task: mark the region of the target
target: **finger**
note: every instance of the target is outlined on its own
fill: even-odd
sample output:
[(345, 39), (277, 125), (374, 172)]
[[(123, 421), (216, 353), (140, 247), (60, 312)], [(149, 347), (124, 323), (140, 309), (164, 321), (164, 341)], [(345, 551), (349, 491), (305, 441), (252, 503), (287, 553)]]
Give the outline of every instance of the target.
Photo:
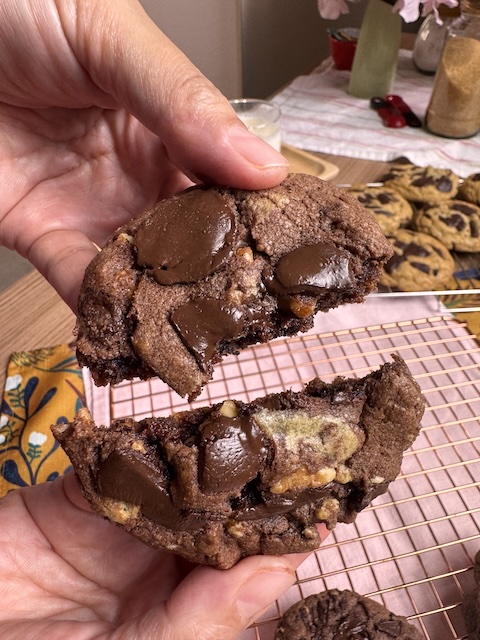
[(83, 511), (91, 511), (90, 505), (83, 495), (78, 477), (75, 472), (71, 472), (62, 477), (63, 489), (68, 500), (77, 508)]
[(76, 312), (78, 298), (86, 267), (97, 254), (98, 250), (92, 242), (83, 233), (71, 230), (67, 231), (61, 230), (47, 232), (34, 241), (27, 254), (28, 259), (57, 291), (74, 312)]
[[(196, 638), (196, 640), (209, 640), (213, 638), (222, 638), (222, 640), (233, 640), (256, 619), (283, 593), (294, 584), (296, 578), (295, 571), (306, 558), (308, 554), (293, 554), (282, 556), (254, 556), (244, 559), (230, 570), (222, 571), (207, 567), (198, 567), (190, 573), (175, 591), (164, 609), (155, 609), (140, 621), (138, 629), (139, 637), (148, 637), (160, 640), (180, 640), (184, 638)], [(323, 525), (320, 530), (322, 539), (329, 533)]]
[(202, 181), (211, 181), (241, 188), (256, 189), (269, 187), (279, 183), (288, 174), (287, 160), (259, 138), (250, 133), (239, 120), (226, 99), (155, 25), (136, 0), (91, 0), (78, 3), (78, 13), (74, 22), (64, 16), (68, 36), (77, 56), (102, 90), (114, 96), (118, 102), (161, 138), (167, 149), (170, 159), (188, 175)]

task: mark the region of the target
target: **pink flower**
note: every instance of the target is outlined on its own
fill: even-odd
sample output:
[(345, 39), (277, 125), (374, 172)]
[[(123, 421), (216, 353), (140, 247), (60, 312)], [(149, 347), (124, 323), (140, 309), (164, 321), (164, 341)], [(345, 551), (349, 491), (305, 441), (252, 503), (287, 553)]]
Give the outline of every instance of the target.
[(348, 5), (346, 4), (345, 0), (318, 0), (318, 7), (321, 17), (325, 19), (337, 19), (341, 14), (345, 14), (349, 13)]
[[(438, 14), (438, 6), (444, 4), (450, 7), (456, 7), (458, 4), (458, 0), (425, 0), (422, 2), (419, 0), (397, 0), (394, 5), (392, 10), (400, 13), (405, 22), (414, 22), (420, 15), (420, 5), (423, 5), (421, 15), (425, 15), (432, 11), (436, 13), (437, 22), (441, 21)], [(324, 19), (336, 19), (341, 15), (349, 12), (348, 6), (344, 0), (317, 0), (320, 14)], [(348, 0), (351, 2), (356, 2), (359, 0)]]

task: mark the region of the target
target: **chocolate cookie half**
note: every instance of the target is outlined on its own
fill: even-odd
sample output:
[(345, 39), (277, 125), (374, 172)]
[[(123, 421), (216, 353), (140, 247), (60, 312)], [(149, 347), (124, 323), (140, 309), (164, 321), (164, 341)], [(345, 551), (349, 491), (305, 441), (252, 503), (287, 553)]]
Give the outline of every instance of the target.
[(80, 364), (89, 367), (97, 384), (116, 383), (124, 379), (158, 376), (181, 396), (196, 397), (213, 374), (213, 365), (226, 354), (236, 353), (248, 345), (312, 328), (314, 314), (347, 302), (359, 302), (375, 287), (383, 265), (393, 252), (378, 225), (356, 200), (343, 191), (313, 176), (292, 174), (280, 186), (267, 190), (252, 192), (220, 188), (194, 188), (160, 203), (117, 231), (87, 269), (78, 304), (77, 354)]
[(349, 590), (333, 589), (309, 596), (291, 606), (285, 613), (280, 621), (275, 634), (275, 640), (422, 640), (422, 635), (416, 627), (409, 623), (405, 617), (394, 614), (376, 601)]
[(78, 475), (86, 497), (94, 509), (152, 546), (173, 551), (195, 562), (228, 568), (243, 557), (255, 554), (278, 554), (307, 551), (318, 547), (320, 540), (314, 523), (323, 522), (331, 529), (339, 522), (352, 522), (358, 513), (386, 488), (399, 472), (403, 453), (416, 438), (424, 408), (424, 398), (402, 359), (396, 359), (362, 379), (337, 379), (329, 385), (315, 378), (300, 392), (287, 391), (247, 403), (232, 400), (164, 418), (149, 418), (137, 423), (130, 419), (114, 421), (110, 427), (95, 425), (86, 409), (81, 410), (72, 424), (53, 426), (54, 434), (69, 456)]

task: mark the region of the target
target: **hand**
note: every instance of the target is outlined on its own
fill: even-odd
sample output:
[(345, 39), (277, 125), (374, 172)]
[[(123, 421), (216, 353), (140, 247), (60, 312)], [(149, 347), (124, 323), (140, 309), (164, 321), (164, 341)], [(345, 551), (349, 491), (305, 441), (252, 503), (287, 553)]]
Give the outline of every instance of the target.
[(0, 170), (2, 185), (0, 200), (0, 243), (27, 257), (47, 278), (74, 309), (84, 269), (101, 246), (114, 229), (162, 197), (166, 197), (191, 184), (191, 180), (214, 182), (247, 189), (266, 188), (281, 182), (288, 170), (286, 159), (244, 128), (225, 99), (165, 36), (148, 17), (137, 0), (4, 0), (0, 5)]
[(0, 583), (1, 587), (0, 636), (3, 640), (47, 639), (52, 640), (233, 640), (294, 582), (294, 571), (303, 559), (303, 554), (277, 557), (256, 556), (245, 559), (228, 571), (193, 565), (176, 556), (151, 549), (126, 532), (91, 512), (81, 494), (75, 475), (71, 473), (53, 482), (13, 491), (0, 501)]

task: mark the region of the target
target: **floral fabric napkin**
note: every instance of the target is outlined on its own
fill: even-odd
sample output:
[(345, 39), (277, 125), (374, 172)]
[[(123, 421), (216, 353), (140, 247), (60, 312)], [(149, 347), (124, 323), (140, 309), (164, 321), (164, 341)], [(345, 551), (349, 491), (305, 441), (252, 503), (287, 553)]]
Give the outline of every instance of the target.
[(55, 347), (26, 352), (15, 352), (10, 358), (2, 404), (0, 410), (0, 497), (14, 489), (47, 481), (51, 481), (69, 469), (70, 463), (66, 455), (55, 440), (50, 430), (50, 425), (71, 421), (78, 410), (85, 404), (83, 376), (77, 362), (74, 349), (71, 345), (60, 345)]

